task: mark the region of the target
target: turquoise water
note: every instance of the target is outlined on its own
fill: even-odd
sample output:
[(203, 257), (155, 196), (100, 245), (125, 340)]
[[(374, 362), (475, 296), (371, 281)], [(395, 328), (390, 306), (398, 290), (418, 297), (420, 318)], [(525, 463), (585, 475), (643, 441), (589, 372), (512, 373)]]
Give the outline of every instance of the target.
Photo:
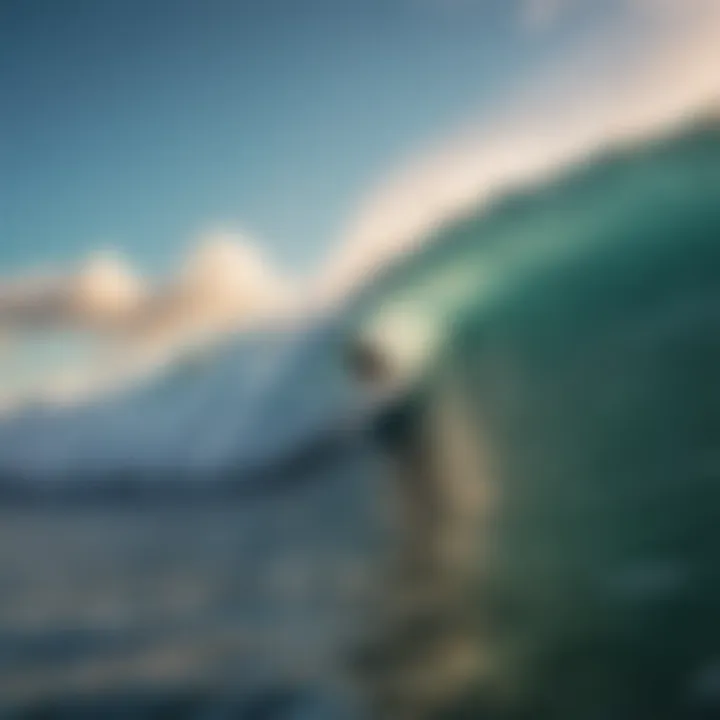
[[(601, 157), (553, 182), (506, 199), (488, 212), (468, 217), (440, 231), (425, 251), (392, 269), (362, 301), (352, 333), (386, 360), (387, 372), (413, 403), (411, 412), (398, 416), (406, 431), (378, 432), (398, 461), (405, 500), (416, 508), (406, 530), (411, 541), (404, 560), (412, 577), (396, 577), (396, 592), (418, 598), (427, 586), (434, 588), (429, 610), (417, 600), (393, 617), (370, 674), (383, 716), (525, 718), (561, 720), (717, 717), (720, 712), (720, 623), (720, 464), (720, 338), (720, 124), (710, 120), (676, 135)], [(439, 649), (449, 638), (470, 657), (464, 670), (454, 668), (453, 651)], [(427, 676), (444, 677), (451, 691), (428, 687)], [(407, 638), (413, 627), (405, 654), (389, 638)], [(439, 628), (428, 632), (428, 612)]]

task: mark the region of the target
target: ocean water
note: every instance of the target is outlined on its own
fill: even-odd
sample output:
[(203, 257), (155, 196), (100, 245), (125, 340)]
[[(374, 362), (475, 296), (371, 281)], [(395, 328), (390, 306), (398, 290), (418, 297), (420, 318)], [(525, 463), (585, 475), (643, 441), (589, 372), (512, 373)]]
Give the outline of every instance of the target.
[(324, 706), (347, 693), (339, 662), (363, 626), (378, 537), (377, 518), (363, 458), (348, 453), (348, 457), (319, 470), (316, 478), (294, 489), (290, 484), (250, 498), (222, 495), (194, 502), (169, 498), (114, 500), (99, 499), (79, 504), (14, 505), (0, 510), (0, 717), (264, 717), (294, 717), (309, 703)]
[[(401, 259), (347, 302), (331, 323), (295, 339), (261, 385), (245, 382), (260, 345), (230, 347), (206, 364), (185, 366), (135, 395), (66, 413), (28, 413), (0, 427), (3, 490), (0, 523), (0, 708), (13, 718), (268, 718), (419, 720), (465, 718), (575, 720), (685, 720), (720, 717), (720, 575), (720, 381), (720, 125), (711, 119), (646, 144), (605, 153), (558, 178), (448, 223), (415, 255)], [(376, 361), (351, 392), (340, 376), (356, 373), (352, 350), (361, 347)], [(358, 419), (354, 399), (365, 392), (374, 398), (373, 416)]]

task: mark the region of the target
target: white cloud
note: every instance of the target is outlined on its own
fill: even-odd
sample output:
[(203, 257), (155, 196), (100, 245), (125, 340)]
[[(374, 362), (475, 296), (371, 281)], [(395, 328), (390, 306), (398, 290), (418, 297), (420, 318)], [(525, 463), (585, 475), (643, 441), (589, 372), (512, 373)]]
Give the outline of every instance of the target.
[(123, 384), (160, 366), (192, 344), (212, 341), (228, 333), (286, 316), (293, 304), (294, 294), (289, 282), (276, 271), (251, 240), (238, 232), (218, 231), (203, 235), (174, 278), (162, 284), (151, 286), (141, 281), (117, 254), (105, 250), (92, 255), (77, 271), (12, 279), (0, 283), (0, 335), (5, 343), (12, 342), (15, 353), (23, 351), (23, 337), (66, 332), (69, 345), (78, 332), (96, 339), (84, 357), (40, 370), (13, 393), (13, 378), (4, 378), (10, 390), (0, 391), (0, 406), (10, 406), (21, 397), (31, 396), (63, 402)]
[(238, 315), (271, 313), (279, 309), (287, 299), (289, 291), (288, 281), (280, 276), (265, 257), (261, 254), (258, 247), (241, 235), (219, 230), (205, 235), (185, 266), (180, 278), (181, 291), (209, 304), (218, 307), (223, 306), (232, 314)]
[(253, 243), (240, 233), (217, 231), (204, 235), (179, 271), (178, 276), (146, 303), (140, 311), (129, 317), (125, 327), (125, 337), (145, 348), (168, 348), (211, 336), (241, 329), (248, 326), (281, 317), (289, 311), (294, 295), (290, 282), (279, 274)]
[(69, 284), (69, 312), (87, 321), (96, 323), (101, 326), (120, 320), (129, 314), (137, 311), (145, 299), (146, 289), (124, 261), (115, 253), (103, 251), (93, 255), (80, 270)]
[(629, 25), (625, 35), (601, 36), (573, 57), (564, 57), (562, 65), (545, 68), (514, 101), (478, 122), (470, 124), (418, 154), (372, 192), (344, 234), (339, 249), (320, 272), (316, 302), (321, 305), (340, 296), (394, 256), (413, 247), (439, 225), (466, 208), (487, 202), (507, 188), (537, 181), (607, 144), (661, 131), (699, 108), (707, 107), (720, 99), (720, 3), (709, 0), (681, 0), (652, 9), (646, 1), (629, 0), (623, 16)]

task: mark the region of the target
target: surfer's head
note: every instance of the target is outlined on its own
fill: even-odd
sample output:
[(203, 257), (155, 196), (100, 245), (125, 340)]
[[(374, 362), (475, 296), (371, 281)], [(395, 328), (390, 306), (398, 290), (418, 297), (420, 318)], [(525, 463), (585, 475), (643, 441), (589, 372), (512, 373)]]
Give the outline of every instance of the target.
[(346, 365), (351, 376), (362, 385), (369, 387), (379, 385), (388, 381), (391, 376), (391, 368), (388, 360), (381, 348), (364, 339), (355, 339), (346, 347)]

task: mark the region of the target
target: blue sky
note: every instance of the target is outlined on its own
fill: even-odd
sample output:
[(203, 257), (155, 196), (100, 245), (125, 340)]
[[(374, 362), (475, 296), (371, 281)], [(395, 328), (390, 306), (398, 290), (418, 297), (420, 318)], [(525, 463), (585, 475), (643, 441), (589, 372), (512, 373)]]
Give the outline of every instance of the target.
[(301, 274), (316, 266), (328, 252), (360, 198), (385, 172), (426, 140), (496, 102), (549, 58), (558, 57), (601, 17), (601, 13), (577, 13), (548, 33), (528, 32), (521, 0), (4, 0), (0, 4), (0, 269), (3, 275), (38, 265), (75, 261), (97, 246), (118, 247), (146, 272), (162, 272), (175, 262), (197, 233), (215, 225), (237, 225), (256, 237), (280, 265)]

